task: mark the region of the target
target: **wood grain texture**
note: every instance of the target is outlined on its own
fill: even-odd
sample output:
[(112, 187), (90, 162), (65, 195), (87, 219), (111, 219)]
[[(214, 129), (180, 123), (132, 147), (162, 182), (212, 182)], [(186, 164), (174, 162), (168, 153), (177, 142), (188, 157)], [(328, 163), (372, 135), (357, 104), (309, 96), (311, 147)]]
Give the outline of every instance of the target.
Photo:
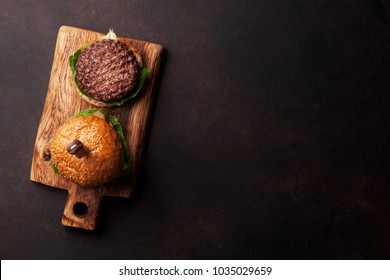
[[(49, 142), (57, 128), (61, 125), (70, 117), (82, 110), (94, 107), (80, 98), (74, 85), (71, 71), (68, 62), (69, 56), (73, 54), (86, 43), (94, 41), (101, 37), (102, 33), (66, 26), (62, 26), (59, 30), (47, 94), (36, 138), (32, 162), (30, 177), (32, 181), (56, 188), (66, 189), (69, 193), (63, 215), (62, 223), (67, 226), (75, 227), (92, 230), (96, 228), (96, 221), (102, 197), (109, 196), (128, 198), (132, 195), (136, 186), (144, 152), (146, 135), (149, 124), (154, 97), (154, 90), (159, 69), (163, 47), (157, 44), (121, 37), (119, 39), (137, 48), (142, 57), (143, 63), (149, 70), (149, 75), (142, 90), (136, 98), (127, 102), (121, 107), (110, 108), (110, 114), (115, 115), (122, 125), (129, 148), (132, 166), (130, 174), (121, 177), (101, 186), (92, 188), (83, 188), (68, 181), (59, 175), (54, 173), (50, 163), (49, 155), (50, 146)], [(85, 215), (75, 215), (73, 208), (76, 202), (83, 202), (89, 209)]]

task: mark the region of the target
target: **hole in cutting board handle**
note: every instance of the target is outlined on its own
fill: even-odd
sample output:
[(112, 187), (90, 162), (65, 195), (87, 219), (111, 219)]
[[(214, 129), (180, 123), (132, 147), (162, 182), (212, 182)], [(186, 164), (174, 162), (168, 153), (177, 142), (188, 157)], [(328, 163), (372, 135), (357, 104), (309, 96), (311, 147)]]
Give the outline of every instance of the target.
[(73, 206), (73, 211), (74, 215), (75, 215), (79, 217), (85, 217), (88, 211), (88, 207), (85, 203), (81, 202), (76, 202)]

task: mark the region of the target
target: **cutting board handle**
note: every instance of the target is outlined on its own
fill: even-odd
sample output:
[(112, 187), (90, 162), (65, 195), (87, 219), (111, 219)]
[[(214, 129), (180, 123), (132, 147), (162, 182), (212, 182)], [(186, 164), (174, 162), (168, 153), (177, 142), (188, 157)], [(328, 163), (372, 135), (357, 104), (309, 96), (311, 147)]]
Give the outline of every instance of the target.
[(101, 203), (103, 195), (103, 191), (98, 187), (83, 187), (74, 185), (69, 190), (68, 197), (65, 206), (62, 219), (62, 224), (66, 226), (78, 228), (88, 230), (95, 230), (96, 226), (97, 218)]

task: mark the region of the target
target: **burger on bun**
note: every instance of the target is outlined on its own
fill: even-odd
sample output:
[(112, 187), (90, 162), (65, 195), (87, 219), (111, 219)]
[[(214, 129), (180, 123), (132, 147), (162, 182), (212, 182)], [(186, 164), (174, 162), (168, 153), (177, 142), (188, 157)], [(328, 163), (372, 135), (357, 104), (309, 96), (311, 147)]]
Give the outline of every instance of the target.
[(95, 108), (85, 110), (72, 117), (59, 127), (51, 140), (50, 150), (54, 171), (60, 174), (68, 180), (80, 186), (91, 187), (101, 185), (123, 174), (127, 173), (130, 169), (130, 159), (128, 147), (123, 132), (121, 125), (116, 117), (108, 114), (108, 110), (103, 108)]
[(141, 89), (148, 74), (148, 69), (143, 66), (141, 55), (134, 47), (119, 40), (111, 28), (107, 35), (101, 37), (98, 41), (86, 44), (73, 55), (69, 57), (69, 62), (73, 77), (74, 82), (81, 97), (88, 102), (98, 107), (107, 107), (120, 106), (138, 94)]

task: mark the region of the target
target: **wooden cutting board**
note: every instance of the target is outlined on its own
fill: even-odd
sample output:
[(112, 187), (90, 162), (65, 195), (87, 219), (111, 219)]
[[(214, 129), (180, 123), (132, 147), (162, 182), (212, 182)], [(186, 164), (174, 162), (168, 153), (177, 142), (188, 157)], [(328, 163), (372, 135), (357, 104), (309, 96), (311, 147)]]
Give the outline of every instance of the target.
[(145, 147), (145, 143), (154, 99), (156, 83), (163, 49), (162, 45), (117, 36), (123, 41), (136, 47), (142, 56), (143, 63), (149, 70), (149, 75), (140, 93), (134, 99), (127, 102), (122, 107), (109, 108), (111, 114), (116, 116), (122, 125), (129, 148), (131, 160), (131, 173), (98, 187), (84, 187), (78, 186), (62, 178), (60, 174), (55, 174), (51, 165), (50, 154), (50, 140), (57, 128), (69, 118), (80, 111), (94, 106), (81, 99), (74, 84), (68, 61), (70, 56), (86, 43), (98, 40), (104, 34), (92, 31), (66, 26), (62, 26), (59, 30), (45, 104), (43, 110), (37, 133), (33, 156), (30, 177), (32, 181), (52, 187), (68, 190), (68, 198), (65, 205), (62, 220), (62, 225), (90, 230), (95, 230), (97, 218), (103, 196), (109, 196), (125, 198), (130, 198), (134, 192), (136, 186)]

